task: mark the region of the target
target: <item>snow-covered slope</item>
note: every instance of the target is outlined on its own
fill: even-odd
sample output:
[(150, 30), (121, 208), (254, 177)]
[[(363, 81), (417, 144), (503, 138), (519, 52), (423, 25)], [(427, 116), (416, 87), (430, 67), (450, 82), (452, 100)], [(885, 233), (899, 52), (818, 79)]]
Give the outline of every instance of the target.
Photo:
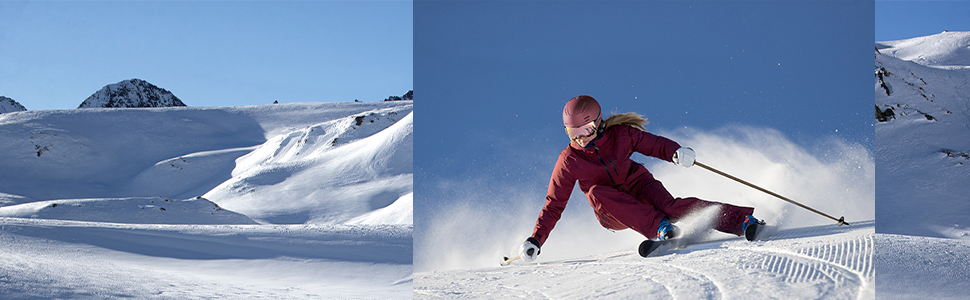
[[(877, 153), (878, 219), (908, 219), (922, 220), (917, 224), (894, 222), (880, 224), (879, 232), (926, 236), (958, 238), (970, 235), (970, 217), (970, 196), (967, 184), (970, 180), (970, 161), (965, 154), (970, 152), (970, 87), (970, 69), (945, 69), (931, 67), (893, 57), (893, 53), (907, 53), (907, 57), (915, 56), (928, 45), (938, 45), (942, 49), (970, 48), (970, 32), (947, 32), (932, 36), (885, 43), (905, 48), (884, 48), (876, 56), (876, 71), (875, 104), (881, 109), (891, 108), (895, 117), (876, 125)], [(934, 56), (954, 56), (942, 54), (942, 50), (931, 48)], [(964, 57), (970, 60), (970, 51)], [(880, 85), (880, 75), (885, 86)]]
[(411, 101), (376, 103), (301, 103), (236, 107), (180, 108), (87, 109), (20, 112), (0, 115), (0, 291), (0, 298), (334, 298), (409, 298), (412, 294), (412, 105)]
[(970, 44), (970, 34), (966, 32), (952, 32), (946, 31), (935, 35), (895, 41), (876, 42), (876, 47), (882, 54), (921, 65), (939, 68), (967, 68), (970, 64), (970, 48), (966, 47)]
[(880, 298), (965, 298), (967, 289), (966, 278), (970, 278), (970, 256), (967, 251), (970, 247), (970, 142), (970, 71), (970, 32), (944, 32), (939, 34), (905, 40), (875, 43), (878, 50), (875, 56), (875, 106), (882, 112), (892, 108), (892, 116), (876, 124), (877, 218), (877, 243), (878, 293)]
[(318, 222), (339, 223), (387, 206), (411, 192), (412, 130), (411, 101), (378, 103), (315, 103), (216, 108), (101, 109), (36, 111), (0, 115), (0, 170), (0, 192), (35, 200), (146, 197), (186, 199), (202, 195), (223, 207), (269, 222), (291, 223)]
[(411, 228), (399, 226), (299, 225), (196, 225), (128, 224), (0, 217), (0, 299), (261, 299), (412, 298), (411, 275)]
[(22, 204), (0, 207), (0, 217), (6, 217), (48, 219), (122, 223), (179, 224), (257, 224), (253, 220), (241, 214), (223, 209), (210, 201), (200, 197), (184, 200), (176, 200), (157, 197), (142, 198), (53, 200), (32, 202)]
[[(378, 209), (395, 209), (387, 207), (412, 193), (413, 118), (409, 106), (398, 106), (346, 117), (310, 126), (279, 135), (237, 160), (232, 179), (209, 191), (205, 196), (229, 209), (272, 223), (326, 223), (343, 222)], [(409, 219), (403, 224), (412, 224)]]
[(26, 111), (26, 108), (19, 103), (14, 100), (4, 96), (0, 96), (0, 114), (21, 111)]
[(633, 250), (533, 264), (515, 263), (507, 267), (496, 267), (476, 269), (419, 273), (415, 275), (415, 299), (527, 298), (532, 299), (593, 299), (604, 298), (627, 299), (874, 299), (875, 293), (873, 256), (874, 248), (874, 222), (866, 221), (840, 227), (828, 225), (782, 230), (773, 233), (768, 241), (748, 242), (737, 238), (704, 242), (667, 252), (655, 257), (641, 258)]
[(113, 84), (109, 84), (93, 94), (80, 104), (78, 108), (105, 108), (109, 107), (120, 108), (151, 107), (168, 107), (187, 106), (171, 92), (140, 79), (130, 79)]

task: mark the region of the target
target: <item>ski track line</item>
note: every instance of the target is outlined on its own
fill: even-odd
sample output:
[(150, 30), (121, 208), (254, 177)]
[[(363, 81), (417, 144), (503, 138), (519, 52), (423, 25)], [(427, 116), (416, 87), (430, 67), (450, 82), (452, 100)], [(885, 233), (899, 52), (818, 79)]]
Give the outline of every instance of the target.
[[(872, 263), (873, 245), (873, 238), (870, 234), (862, 237), (845, 241), (837, 245), (827, 244), (793, 251), (774, 248), (750, 247), (735, 247), (736, 249), (778, 254), (796, 257), (822, 263), (823, 268), (814, 268), (820, 273), (833, 280), (836, 285), (844, 284), (844, 280), (840, 280), (824, 266), (831, 266), (844, 270), (853, 275), (859, 284), (859, 291), (857, 295), (857, 299), (863, 298), (863, 292), (868, 285), (873, 284), (874, 267)], [(786, 278), (786, 282), (801, 282), (797, 280), (803, 276), (793, 276), (801, 273), (800, 266), (793, 271), (791, 265), (796, 263), (802, 264), (783, 257), (777, 258), (788, 261), (783, 275), (795, 277), (790, 281)], [(861, 250), (858, 255), (850, 255), (855, 250)], [(770, 261), (764, 263), (772, 264)], [(821, 255), (817, 257), (812, 255)], [(783, 264), (787, 262), (779, 262)]]
[[(647, 264), (623, 262), (613, 263), (579, 263), (572, 260), (568, 262), (558, 262), (533, 266), (524, 266), (492, 272), (477, 272), (473, 270), (467, 270), (449, 278), (450, 283), (441, 284), (415, 289), (416, 298), (425, 299), (433, 299), (508, 297), (524, 297), (542, 299), (578, 299), (608, 297), (633, 297), (647, 293), (672, 299), (720, 299), (720, 290), (705, 276), (696, 276), (697, 272), (668, 265)], [(596, 281), (611, 282), (608, 285), (589, 284)], [(628, 253), (617, 255), (609, 255), (609, 257), (632, 256)], [(538, 277), (548, 279), (543, 281), (529, 280)], [(512, 277), (505, 276), (508, 272), (515, 273)], [(680, 288), (670, 283), (681, 283)], [(651, 274), (663, 274), (663, 276), (651, 276)], [(505, 289), (508, 293), (496, 292)], [(504, 276), (492, 276), (496, 274)]]
[[(604, 255), (597, 259), (591, 260), (589, 265), (606, 267), (615, 266), (631, 267), (631, 264), (627, 262), (612, 262), (604, 263), (603, 259), (626, 257), (633, 257), (637, 261), (636, 268), (627, 272), (616, 272), (627, 278), (639, 278), (651, 281), (664, 288), (672, 299), (684, 298), (687, 299), (697, 299), (699, 295), (691, 295), (680, 297), (686, 291), (701, 291), (705, 295), (703, 299), (722, 299), (721, 287), (718, 284), (702, 273), (684, 267), (669, 263), (659, 264), (649, 264), (644, 261), (644, 258), (636, 257), (632, 254), (627, 252), (619, 252), (621, 253)], [(668, 283), (673, 282), (689, 282), (696, 283), (697, 287), (682, 289), (675, 289)], [(681, 278), (662, 280), (643, 274), (664, 274), (669, 277), (673, 275)], [(655, 270), (672, 268), (678, 271), (673, 273), (668, 270), (661, 270), (664, 272), (642, 272), (646, 268), (650, 268)], [(690, 278), (695, 280), (684, 280)]]
[[(701, 286), (711, 286), (714, 288), (702, 288), (709, 296), (704, 299), (723, 299), (724, 297), (721, 291), (723, 290), (720, 285), (709, 277), (700, 272), (695, 271), (675, 264), (668, 263), (663, 265), (670, 266), (682, 270), (686, 274), (691, 273), (695, 273), (700, 276), (696, 276), (690, 275), (690, 276), (695, 278), (702, 279), (705, 281)], [(666, 285), (663, 286), (667, 287)]]
[[(632, 264), (628, 261), (620, 262), (603, 262), (602, 259), (606, 258), (633, 257), (632, 253), (620, 253), (601, 256), (599, 259), (566, 261), (554, 264), (558, 267), (575, 264), (595, 268), (585, 273), (604, 275), (610, 280), (617, 278), (626, 278), (624, 282), (615, 282), (620, 285), (610, 291), (602, 291), (606, 294), (598, 294), (597, 297), (614, 295), (623, 290), (623, 286), (638, 286), (637, 282), (646, 281), (654, 282), (658, 287), (662, 287), (671, 299), (719, 299), (723, 298), (722, 288), (709, 277), (700, 272), (695, 271), (688, 268), (669, 263), (657, 264), (648, 263), (639, 257), (634, 258), (636, 263)], [(674, 288), (673, 282), (680, 283), (690, 283), (691, 287), (687, 288), (680, 287)], [(644, 274), (665, 274), (659, 277)], [(545, 294), (543, 295), (553, 299), (562, 297), (551, 297)], [(623, 268), (614, 268), (619, 265)]]
[[(636, 264), (634, 269), (626, 272), (614, 272), (625, 278), (637, 278), (650, 281), (663, 288), (672, 299), (678, 299), (678, 290), (672, 288), (671, 285), (659, 280), (654, 276), (644, 275), (647, 274), (663, 274), (669, 278), (682, 276), (688, 278), (693, 278), (692, 282), (698, 282), (699, 289), (685, 289), (688, 290), (702, 290), (706, 292), (710, 290), (709, 285), (714, 286), (714, 290), (717, 291), (718, 296), (720, 296), (719, 288), (712, 281), (702, 274), (690, 270), (685, 268), (669, 264), (655, 265), (642, 264)], [(611, 271), (611, 266), (619, 266), (630, 267), (630, 263), (593, 263), (592, 265), (604, 267)], [(662, 272), (639, 272), (645, 268), (651, 268), (655, 270), (673, 268), (678, 270), (678, 273), (672, 273), (666, 270)], [(676, 279), (665, 280), (667, 281), (688, 282), (681, 277)], [(612, 272), (598, 271), (594, 273), (608, 274), (612, 275)], [(688, 299), (695, 299), (698, 297), (689, 296)], [(608, 296), (617, 292), (612, 293), (598, 296)], [(689, 273), (701, 274), (699, 277)], [(708, 297), (705, 299), (712, 299)], [(719, 297), (714, 299), (721, 299)]]

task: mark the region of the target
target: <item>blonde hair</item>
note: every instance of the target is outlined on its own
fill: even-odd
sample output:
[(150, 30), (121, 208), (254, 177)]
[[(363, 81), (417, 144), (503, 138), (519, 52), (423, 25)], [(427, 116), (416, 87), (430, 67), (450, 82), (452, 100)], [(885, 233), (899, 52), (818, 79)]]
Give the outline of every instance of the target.
[(647, 131), (644, 126), (645, 125), (649, 124), (648, 120), (641, 115), (633, 112), (628, 113), (618, 114), (615, 113), (611, 114), (603, 123), (603, 129), (616, 125), (628, 125), (632, 127), (637, 128), (643, 131)]

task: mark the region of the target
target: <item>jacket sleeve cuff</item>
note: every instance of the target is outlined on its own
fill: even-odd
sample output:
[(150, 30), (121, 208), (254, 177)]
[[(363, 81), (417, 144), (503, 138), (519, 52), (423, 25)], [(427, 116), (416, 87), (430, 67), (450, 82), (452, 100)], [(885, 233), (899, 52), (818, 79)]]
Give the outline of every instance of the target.
[(540, 248), (542, 246), (538, 239), (537, 239), (534, 237), (531, 237), (527, 238), (526, 242), (529, 242), (535, 245)]

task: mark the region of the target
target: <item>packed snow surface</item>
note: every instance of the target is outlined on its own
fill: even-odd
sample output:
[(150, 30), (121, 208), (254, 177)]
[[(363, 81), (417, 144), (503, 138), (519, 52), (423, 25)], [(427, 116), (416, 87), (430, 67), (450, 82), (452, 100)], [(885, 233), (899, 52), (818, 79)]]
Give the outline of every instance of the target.
[(0, 239), (0, 298), (151, 298), (174, 299), (215, 298), (237, 299), (324, 298), (408, 298), (412, 296), (412, 105), (411, 101), (376, 103), (302, 103), (235, 107), (48, 110), (0, 114)]
[(295, 299), (318, 298), (411, 298), (411, 230), (409, 226), (291, 225), (186, 225), (130, 224), (14, 218), (0, 218), (0, 298), (9, 299), (135, 298), (140, 299)]
[(500, 267), (496, 258), (495, 267), (419, 273), (415, 275), (415, 297), (421, 299), (528, 298), (533, 299), (593, 299), (597, 298), (644, 299), (874, 299), (873, 237), (874, 221), (865, 221), (846, 226), (825, 225), (783, 230), (772, 233), (767, 241), (750, 242), (737, 238), (724, 238), (698, 243), (642, 259), (635, 251), (624, 251), (530, 264), (513, 262), (512, 266)]
[(876, 261), (878, 272), (878, 298), (883, 299), (965, 299), (969, 290), (966, 278), (970, 278), (970, 220), (970, 144), (970, 53), (970, 32), (944, 32), (939, 34), (898, 41), (877, 42), (875, 60), (875, 105), (880, 111), (892, 110), (892, 117), (875, 125), (876, 141), (877, 202)]

